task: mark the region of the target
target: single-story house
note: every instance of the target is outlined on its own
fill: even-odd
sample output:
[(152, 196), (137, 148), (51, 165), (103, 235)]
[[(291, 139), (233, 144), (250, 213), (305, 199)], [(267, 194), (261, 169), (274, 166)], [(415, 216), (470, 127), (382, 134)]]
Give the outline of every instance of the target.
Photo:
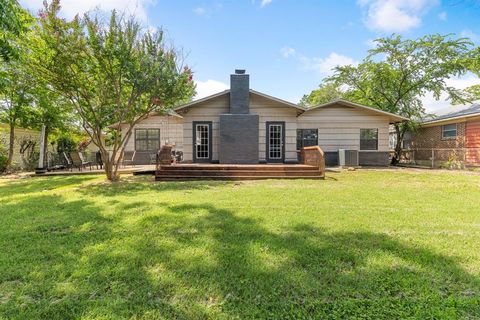
[(437, 167), (441, 166), (448, 161), (459, 161), (468, 166), (480, 166), (480, 104), (476, 103), (471, 105), (459, 106), (453, 106), (437, 112), (423, 120), (419, 130), (411, 135), (411, 142), (410, 147), (414, 152), (413, 156), (414, 160), (417, 164)]
[[(339, 150), (353, 150), (357, 153), (358, 165), (368, 165), (383, 166), (389, 164), (389, 124), (405, 121), (404, 117), (377, 109), (340, 99), (324, 104), (308, 108), (250, 89), (249, 76), (244, 70), (237, 70), (230, 76), (230, 89), (177, 107), (167, 115), (151, 115), (136, 125), (130, 138), (126, 145), (125, 151), (135, 151), (134, 163), (147, 163), (153, 154), (164, 144), (173, 144), (175, 150), (183, 152), (183, 163), (238, 163), (242, 164), (267, 163), (298, 163), (300, 149), (305, 146), (319, 145), (324, 151), (327, 165), (337, 165), (339, 161)], [(126, 127), (121, 126), (124, 135)]]

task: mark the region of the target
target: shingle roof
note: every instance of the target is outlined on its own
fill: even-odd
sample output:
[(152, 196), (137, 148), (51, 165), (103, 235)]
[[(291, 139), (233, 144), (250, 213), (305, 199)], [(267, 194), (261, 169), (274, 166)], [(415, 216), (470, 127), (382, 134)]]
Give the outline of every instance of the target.
[(460, 118), (469, 116), (480, 115), (480, 103), (475, 103), (471, 105), (457, 106), (452, 106), (438, 111), (433, 113), (433, 115), (424, 119), (422, 123), (427, 123), (440, 121), (447, 120), (455, 118)]

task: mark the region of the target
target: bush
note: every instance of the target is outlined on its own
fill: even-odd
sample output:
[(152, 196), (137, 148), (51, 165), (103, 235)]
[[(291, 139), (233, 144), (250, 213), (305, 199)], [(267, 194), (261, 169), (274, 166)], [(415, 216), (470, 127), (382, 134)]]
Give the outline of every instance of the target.
[(448, 161), (444, 162), (440, 167), (444, 169), (453, 170), (460, 170), (465, 169), (465, 165), (464, 165), (463, 161), (459, 160), (459, 155), (458, 157), (456, 150), (449, 155), (449, 157)]
[(6, 166), (8, 158), (8, 153), (3, 143), (4, 142), (0, 140), (0, 173), (4, 172), (6, 170)]

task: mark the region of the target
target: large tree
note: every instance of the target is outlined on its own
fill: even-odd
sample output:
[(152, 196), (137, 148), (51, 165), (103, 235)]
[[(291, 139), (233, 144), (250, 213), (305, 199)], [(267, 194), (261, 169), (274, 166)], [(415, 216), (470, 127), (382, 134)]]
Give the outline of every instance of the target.
[[(165, 110), (181, 102), (190, 100), (194, 93), (194, 86), (190, 69), (182, 66), (182, 58), (174, 48), (167, 45), (162, 31), (151, 32), (143, 29), (133, 17), (127, 18), (112, 11), (109, 23), (105, 23), (93, 13), (86, 14), (83, 18), (77, 17), (70, 21), (58, 17), (60, 8), (59, 1), (55, 0), (40, 12), (40, 23), (38, 27), (39, 40), (32, 45), (35, 69), (51, 84), (53, 89), (69, 99), (81, 120), (82, 126), (101, 152), (107, 179), (114, 181), (119, 179), (118, 170), (119, 158), (132, 132), (133, 126), (153, 112)], [(122, 124), (127, 126), (122, 135), (114, 135), (108, 150), (102, 137), (109, 126), (114, 124), (118, 132)]]
[(327, 80), (339, 86), (346, 86), (349, 98), (382, 110), (398, 114), (411, 119), (407, 122), (394, 124), (397, 140), (392, 164), (397, 164), (402, 150), (401, 145), (405, 132), (412, 129), (425, 114), (425, 110), (420, 98), (430, 93), (438, 100), (443, 92), (456, 101), (465, 101), (465, 97), (461, 91), (446, 84), (446, 80), (463, 74), (468, 70), (466, 61), (471, 48), (471, 42), (466, 38), (455, 39), (448, 35), (428, 35), (415, 40), (403, 39), (397, 35), (375, 40), (377, 46), (370, 50), (368, 55), (358, 66), (340, 66), (335, 69), (335, 74)]
[(15, 139), (15, 128), (19, 126), (28, 126), (32, 119), (33, 114), (32, 110), (33, 97), (30, 90), (32, 86), (31, 76), (26, 72), (21, 62), (16, 60), (8, 63), (1, 66), (0, 71), (2, 78), (2, 84), (0, 87), (0, 121), (9, 125), (8, 157), (5, 168), (8, 172), (11, 168), (14, 153)]
[(336, 83), (329, 82), (325, 82), (320, 84), (318, 88), (312, 91), (308, 95), (304, 95), (300, 101), (300, 105), (306, 107), (310, 107), (332, 101), (332, 100), (344, 97), (345, 93), (339, 87)]

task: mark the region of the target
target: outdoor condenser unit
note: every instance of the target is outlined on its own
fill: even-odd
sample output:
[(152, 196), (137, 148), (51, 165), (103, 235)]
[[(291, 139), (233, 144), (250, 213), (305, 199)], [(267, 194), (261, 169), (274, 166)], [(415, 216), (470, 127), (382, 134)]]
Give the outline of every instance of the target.
[(358, 150), (351, 150), (339, 149), (339, 165), (342, 166), (358, 166), (359, 164), (359, 159)]

